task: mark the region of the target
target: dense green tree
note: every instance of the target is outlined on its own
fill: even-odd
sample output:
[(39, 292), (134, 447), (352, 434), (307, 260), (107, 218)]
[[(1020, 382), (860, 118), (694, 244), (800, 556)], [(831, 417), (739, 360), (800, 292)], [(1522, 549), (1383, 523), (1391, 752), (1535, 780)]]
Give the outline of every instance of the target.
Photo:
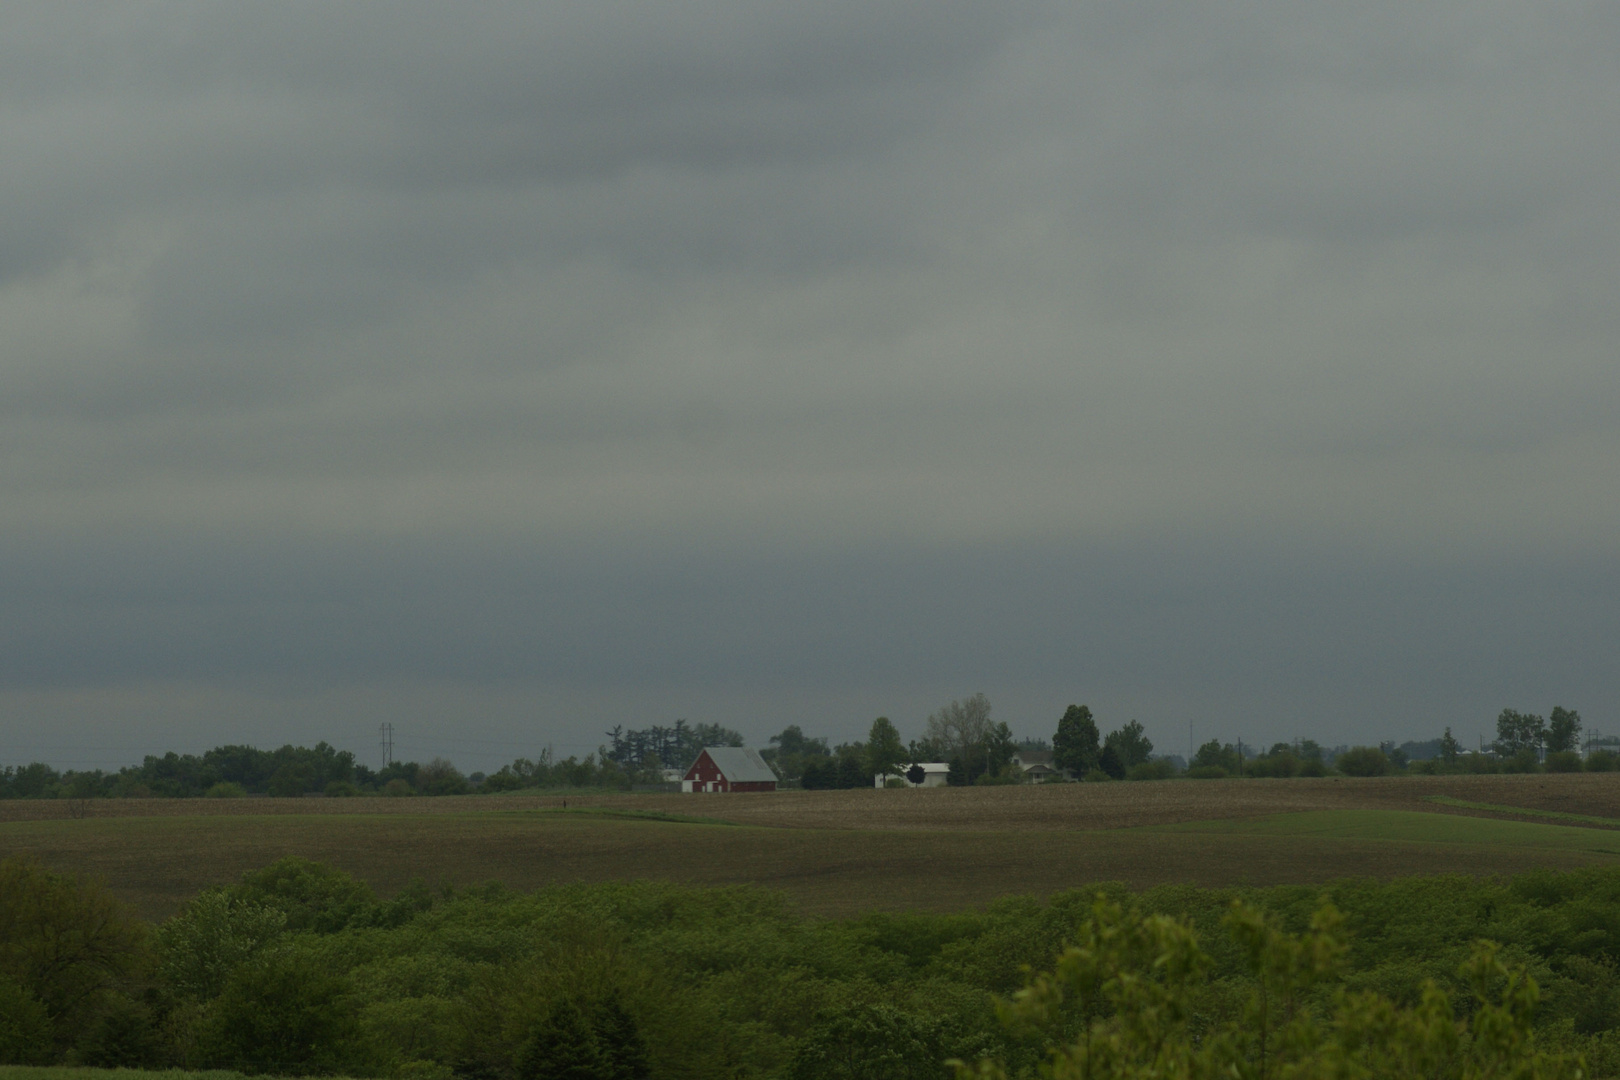
[(887, 717), (877, 717), (871, 726), (866, 746), (866, 769), (870, 775), (897, 774), (908, 762), (907, 751), (896, 728)]
[(798, 725), (789, 725), (778, 735), (770, 737), (769, 741), (772, 745), (761, 751), (761, 755), (784, 780), (802, 779), (808, 767), (814, 772), (831, 754), (826, 738), (813, 738), (806, 736)]
[(1014, 737), (1009, 726), (1004, 722), (991, 724), (986, 734), (985, 770), (992, 775), (1001, 775), (1011, 763), (1012, 759), (1018, 752), (1018, 742)]
[(24, 997), (41, 1003), (60, 1045), (75, 1041), (110, 995), (147, 967), (149, 929), (103, 887), (51, 872), (27, 857), (13, 856), (0, 861), (0, 983), (21, 988)]
[(579, 1008), (572, 1000), (565, 998), (556, 1003), (545, 1018), (536, 1025), (520, 1049), (515, 1062), (517, 1077), (521, 1080), (604, 1080), (609, 1075), (598, 1046), (597, 1039)]
[(1088, 706), (1071, 704), (1060, 719), (1053, 739), (1054, 763), (1060, 769), (1068, 770), (1077, 776), (1082, 776), (1097, 766), (1100, 753), (1099, 732)]
[(940, 1066), (945, 1056), (940, 1022), (916, 1015), (889, 1004), (874, 1003), (850, 1006), (822, 1015), (797, 1048), (789, 1073), (792, 1080), (932, 1080), (940, 1076)]
[(1190, 763), (1190, 767), (1203, 769), (1218, 768), (1235, 775), (1239, 770), (1239, 757), (1236, 749), (1231, 743), (1223, 743), (1218, 739), (1212, 739), (1199, 747)]
[(1539, 752), (1546, 739), (1546, 722), (1540, 715), (1521, 713), (1511, 709), (1503, 709), (1497, 720), (1497, 738), (1494, 749), (1505, 758), (1524, 751)]
[(1461, 744), (1453, 737), (1451, 728), (1447, 726), (1441, 739), (1440, 752), (1441, 759), (1448, 765), (1454, 765), (1458, 760), (1461, 750)]
[(1112, 746), (1123, 767), (1127, 769), (1150, 759), (1153, 749), (1153, 744), (1145, 734), (1143, 726), (1137, 720), (1132, 720), (1119, 729), (1107, 735), (1104, 746)]
[(1110, 778), (1116, 780), (1125, 779), (1127, 769), (1117, 748), (1112, 743), (1105, 743), (1099, 755), (1098, 769)]
[(272, 954), (264, 962), (245, 964), (236, 969), (207, 1015), (206, 1025), (199, 1036), (199, 1055), (208, 1066), (291, 1075), (340, 1072), (368, 1058), (359, 1024), (358, 1003), (348, 979), (311, 951), (297, 950)]
[(1392, 771), (1393, 765), (1381, 749), (1373, 747), (1354, 747), (1336, 756), (1333, 763), (1335, 768), (1349, 776), (1364, 777), (1386, 775)]
[(835, 758), (837, 765), (837, 787), (844, 789), (868, 787), (873, 786), (873, 778), (867, 767), (868, 761), (867, 749), (863, 743), (856, 742), (840, 745), (835, 752)]
[(239, 883), (226, 889), (226, 895), (234, 903), (266, 908), (284, 913), (286, 929), (329, 934), (348, 928), (370, 925), (374, 920), (376, 897), (370, 887), (332, 866), (295, 856), (287, 856), (261, 869), (244, 874)]
[(646, 1042), (634, 1018), (627, 1012), (619, 995), (614, 992), (592, 1010), (592, 1028), (601, 1061), (601, 1080), (646, 1080), (650, 1073)]
[(1555, 706), (1551, 712), (1546, 735), (1546, 749), (1548, 754), (1578, 750), (1582, 723), (1578, 712)]
[(48, 1063), (52, 1057), (53, 1030), (47, 1008), (29, 989), (0, 975), (0, 1065), (35, 1065)]

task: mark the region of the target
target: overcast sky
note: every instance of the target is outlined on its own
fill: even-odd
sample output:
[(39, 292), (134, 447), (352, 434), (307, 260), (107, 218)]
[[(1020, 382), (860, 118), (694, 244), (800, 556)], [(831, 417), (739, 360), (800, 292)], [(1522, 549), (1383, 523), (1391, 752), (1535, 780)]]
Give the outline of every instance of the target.
[(762, 742), (791, 722), (843, 741), (885, 713), (909, 739), (939, 704), (982, 690), (1018, 734), (1050, 736), (1066, 704), (1089, 703), (1105, 731), (1135, 717), (1168, 752), (1211, 738), (1344, 742), (1489, 734), (1499, 709), (1579, 708), (1589, 726), (1620, 735), (1620, 379), (1620, 6), (1557, 0), (959, 2), (955, 0), (582, 0), (576, 3), (13, 2), (0, 12), (0, 761), (115, 766), (161, 750), (327, 740), (378, 765), (377, 724), (392, 721), (399, 754), (486, 769), (551, 743), (560, 755), (594, 750), (607, 726), (715, 720)]

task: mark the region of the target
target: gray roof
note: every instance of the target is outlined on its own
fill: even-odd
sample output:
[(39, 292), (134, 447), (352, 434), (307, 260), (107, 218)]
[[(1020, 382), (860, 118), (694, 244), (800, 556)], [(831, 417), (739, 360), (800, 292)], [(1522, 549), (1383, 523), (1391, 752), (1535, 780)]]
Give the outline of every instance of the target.
[(778, 780), (777, 775), (755, 750), (742, 747), (707, 747), (703, 748), (729, 783), (774, 782)]

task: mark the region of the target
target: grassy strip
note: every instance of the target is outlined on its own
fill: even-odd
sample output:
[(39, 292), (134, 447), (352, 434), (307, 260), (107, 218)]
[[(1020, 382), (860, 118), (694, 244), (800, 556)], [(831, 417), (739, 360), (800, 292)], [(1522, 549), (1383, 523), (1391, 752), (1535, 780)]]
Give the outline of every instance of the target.
[[(0, 1065), (0, 1080), (248, 1080), (242, 1073), (225, 1070), (188, 1071), (177, 1069), (148, 1070), (123, 1068), (105, 1069), (76, 1066), (26, 1066)], [(268, 1077), (255, 1077), (254, 1080), (275, 1080)]]
[(1549, 819), (1607, 826), (1613, 828), (1620, 828), (1620, 819), (1597, 816), (1574, 814), (1562, 811), (1546, 810), (1465, 800), (1443, 795), (1425, 796), (1426, 801), (1459, 808), (1472, 809)]

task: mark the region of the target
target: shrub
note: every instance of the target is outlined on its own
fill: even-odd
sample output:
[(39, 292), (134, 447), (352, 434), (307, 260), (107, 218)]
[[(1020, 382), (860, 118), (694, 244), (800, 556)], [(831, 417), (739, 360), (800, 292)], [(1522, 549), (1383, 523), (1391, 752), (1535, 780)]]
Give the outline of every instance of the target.
[(1518, 751), (1502, 761), (1502, 771), (1506, 773), (1526, 774), (1540, 771), (1537, 752), (1533, 749), (1526, 748)]
[(1596, 750), (1586, 759), (1585, 766), (1586, 771), (1601, 772), (1615, 771), (1620, 759), (1615, 753), (1607, 750)]
[(396, 778), (387, 782), (382, 789), (384, 795), (391, 797), (407, 797), (415, 794), (414, 789), (410, 783), (402, 778)]
[(1558, 751), (1547, 755), (1545, 767), (1548, 772), (1561, 773), (1578, 772), (1582, 770), (1582, 762), (1579, 753), (1572, 751)]
[[(1431, 980), (1420, 987), (1420, 1000), (1402, 1003), (1373, 991), (1338, 995), (1328, 1010), (1308, 1007), (1323, 986), (1342, 974), (1347, 947), (1339, 931), (1344, 919), (1329, 905), (1318, 909), (1304, 935), (1286, 934), (1258, 909), (1235, 902), (1225, 920), (1251, 978), (1232, 1009), (1214, 1018), (1204, 1013), (1199, 996), (1213, 964), (1186, 921), (1128, 911), (1100, 894), (1075, 943), (1064, 950), (1053, 971), (1030, 977), (1023, 992), (997, 1010), (1012, 1037), (1045, 1048), (1040, 1075), (1070, 1077), (1179, 1077), (1198, 1080), (1242, 1076), (1349, 1077), (1406, 1076), (1578, 1078), (1587, 1075), (1578, 1056), (1546, 1052), (1532, 1038), (1531, 1022), (1540, 994), (1527, 972), (1503, 965), (1494, 944), (1477, 941), (1459, 973), (1472, 998), (1463, 1018), (1457, 1017), (1450, 996)], [(984, 1058), (974, 1065), (952, 1061), (957, 1080), (1005, 1080), (1031, 1071)]]
[(1325, 776), (1327, 772), (1326, 768), (1320, 759), (1312, 759), (1303, 760), (1298, 773), (1299, 776), (1317, 778)]
[(1099, 768), (1092, 768), (1085, 774), (1083, 778), (1085, 782), (1105, 782), (1111, 780), (1110, 776)]
[(1176, 773), (1174, 765), (1169, 761), (1160, 759), (1142, 762), (1131, 767), (1127, 774), (1127, 779), (1133, 781), (1163, 780), (1174, 777)]
[(1223, 779), (1230, 775), (1226, 769), (1218, 765), (1196, 765), (1189, 768), (1184, 775), (1191, 779)]
[(1383, 776), (1389, 774), (1392, 770), (1391, 762), (1382, 751), (1374, 747), (1355, 747), (1336, 757), (1334, 761), (1334, 767), (1348, 776), (1359, 777)]
[(227, 781), (221, 781), (214, 784), (203, 793), (205, 798), (244, 798), (247, 794), (246, 790), (238, 783)]
[(890, 789), (905, 789), (910, 787), (909, 783), (903, 778), (899, 777), (890, 777), (885, 780), (884, 787)]
[(205, 1064), (257, 1072), (302, 1075), (353, 1070), (362, 1075), (368, 1072), (358, 1021), (357, 1006), (350, 983), (308, 952), (274, 954), (266, 963), (244, 965), (236, 970), (211, 1011), (198, 1047)]
[(11, 1065), (44, 1064), (50, 1059), (51, 1028), (49, 1018), (44, 1005), (24, 987), (16, 983), (0, 979), (0, 1064)]

